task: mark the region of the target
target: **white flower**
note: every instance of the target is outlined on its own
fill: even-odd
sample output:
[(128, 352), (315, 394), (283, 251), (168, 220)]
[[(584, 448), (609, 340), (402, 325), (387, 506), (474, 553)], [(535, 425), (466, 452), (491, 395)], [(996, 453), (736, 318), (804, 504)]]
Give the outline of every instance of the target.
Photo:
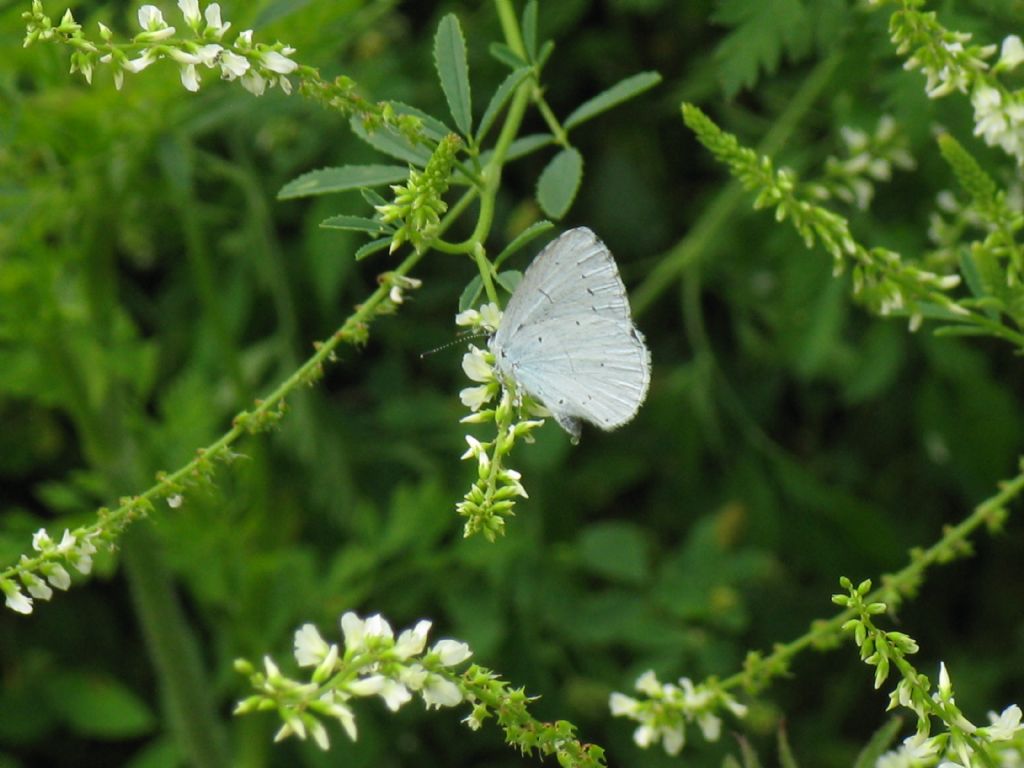
[(322, 637), (315, 626), (308, 622), (295, 632), (294, 639), (294, 654), (297, 662), (300, 667), (316, 666), (327, 657), (330, 651), (330, 646)]
[(418, 664), (414, 664), (402, 669), (399, 674), (400, 681), (410, 689), (416, 691), (421, 690), (425, 684), (428, 674), (424, 668)]
[(940, 666), (938, 686), (938, 695), (944, 699), (950, 699), (952, 694), (952, 689), (951, 680), (944, 662), (940, 662)]
[(224, 50), (221, 45), (215, 43), (211, 43), (202, 46), (197, 49), (195, 53), (199, 60), (204, 66), (212, 68), (217, 65), (218, 60)]
[(465, 460), (480, 456), (485, 454), (483, 450), (483, 444), (478, 440), (472, 436), (466, 434), (465, 438), (469, 446), (466, 452), (460, 456), (460, 459)]
[(657, 732), (655, 728), (647, 724), (642, 724), (634, 731), (633, 738), (635, 743), (641, 748), (646, 749), (657, 740)]
[(646, 694), (651, 697), (661, 697), (662, 689), (653, 670), (648, 670), (637, 679), (634, 687), (639, 691)]
[(181, 494), (173, 494), (167, 498), (167, 506), (173, 509), (177, 509), (181, 507), (183, 502), (183, 498)]
[(717, 741), (720, 735), (722, 720), (710, 712), (707, 712), (697, 716), (697, 721), (705, 740), (712, 742)]
[(614, 692), (610, 695), (609, 702), (609, 708), (613, 716), (628, 716), (636, 713), (639, 709), (640, 703), (635, 699), (619, 692)]
[(348, 689), (357, 696), (379, 695), (390, 711), (397, 711), (406, 703), (411, 700), (412, 696), (407, 687), (400, 682), (380, 675), (373, 675), (349, 684)]
[(480, 313), (474, 309), (467, 309), (457, 314), (455, 319), (456, 325), (472, 327), (478, 325), (480, 321)]
[(421, 694), (428, 709), (432, 708), (450, 707), (458, 705), (463, 699), (460, 689), (452, 682), (436, 674), (429, 674), (423, 688)]
[(366, 648), (368, 640), (379, 638), (391, 641), (393, 637), (391, 628), (387, 621), (377, 614), (368, 618), (364, 621), (353, 612), (346, 612), (341, 619), (341, 626), (345, 640), (346, 653), (356, 653)]
[(0, 591), (3, 591), (5, 595), (5, 605), (13, 611), (27, 615), (32, 613), (32, 599), (24, 595), (13, 582), (5, 580), (0, 581)]
[(157, 60), (160, 56), (152, 49), (146, 49), (141, 55), (136, 58), (124, 62), (122, 66), (124, 70), (132, 73), (136, 73), (140, 72), (149, 66)]
[(67, 529), (65, 529), (60, 542), (57, 547), (57, 553), (66, 554), (74, 548), (77, 542), (76, 537)]
[(52, 586), (58, 589), (67, 590), (70, 585), (70, 577), (68, 573), (60, 564), (54, 563), (45, 563), (40, 566), (40, 570)]
[(195, 64), (186, 64), (181, 69), (181, 81), (186, 90), (193, 92), (198, 92), (200, 85), (196, 69)]
[(489, 382), (494, 380), (494, 371), (492, 365), (488, 360), (488, 356), (483, 350), (471, 345), (470, 351), (463, 355), (462, 366), (463, 370), (469, 379), (476, 382)]
[(471, 656), (472, 652), (467, 643), (449, 639), (442, 639), (436, 643), (431, 650), (439, 656), (441, 664), (446, 667), (460, 664)]
[(1003, 41), (998, 65), (1005, 69), (1011, 70), (1018, 66), (1024, 59), (1024, 45), (1018, 35), (1009, 35)]
[[(220, 40), (231, 25), (230, 23), (223, 24), (221, 20), (221, 15), (219, 3), (212, 3), (205, 9), (205, 17), (207, 24), (205, 35)], [(251, 29), (249, 33), (251, 37)]]
[(220, 62), (222, 77), (230, 81), (242, 76), (247, 72), (250, 66), (249, 61), (244, 57), (230, 51), (225, 50), (220, 56)]
[(139, 24), (143, 31), (139, 37), (146, 40), (153, 41), (163, 40), (174, 35), (176, 29), (172, 26), (168, 26), (164, 20), (161, 11), (154, 5), (143, 5), (138, 12), (138, 18)]
[(991, 724), (987, 729), (990, 739), (994, 741), (1007, 741), (1013, 739), (1015, 733), (1021, 729), (1022, 709), (1016, 705), (1010, 705), (998, 717), (993, 711), (988, 714)]
[(315, 719), (310, 722), (311, 735), (318, 747), (325, 751), (329, 750), (329, 738), (325, 727), (320, 721)]
[(199, 8), (198, 0), (178, 0), (177, 4), (182, 13), (185, 21), (188, 26), (195, 31), (201, 22), (202, 18)]
[(320, 698), (320, 702), (326, 709), (328, 714), (338, 720), (341, 724), (351, 741), (357, 741), (357, 728), (352, 710), (347, 706), (336, 692), (332, 692), (326, 694)]
[(404, 630), (399, 636), (392, 651), (399, 659), (404, 660), (422, 653), (426, 643), (428, 633), (433, 623), (427, 620), (422, 620), (412, 629)]
[(255, 96), (261, 96), (265, 92), (267, 80), (251, 69), (241, 77), (241, 83), (244, 88)]
[(474, 412), (478, 411), (491, 400), (495, 392), (493, 386), (486, 385), (475, 387), (470, 387), (460, 390), (459, 397), (462, 404)]
[(33, 534), (32, 541), (32, 545), (33, 549), (39, 552), (44, 552), (53, 547), (53, 543), (45, 528), (41, 528)]
[(663, 747), (668, 755), (675, 756), (679, 754), (683, 747), (685, 742), (685, 733), (683, 724), (681, 723), (674, 727), (664, 726), (660, 729)]
[(23, 577), (26, 587), (33, 598), (44, 600), (49, 600), (53, 594), (53, 590), (42, 580), (27, 572)]
[(500, 323), (502, 316), (502, 312), (495, 303), (488, 303), (480, 306), (480, 315), (481, 325), (483, 329), (491, 331), (496, 331)]
[[(269, 51), (262, 54), (260, 58), (263, 67), (273, 72), (280, 74), (289, 74), (293, 72), (298, 68), (298, 64), (281, 53), (273, 51)], [(284, 51), (292, 53), (294, 49), (285, 48)]]

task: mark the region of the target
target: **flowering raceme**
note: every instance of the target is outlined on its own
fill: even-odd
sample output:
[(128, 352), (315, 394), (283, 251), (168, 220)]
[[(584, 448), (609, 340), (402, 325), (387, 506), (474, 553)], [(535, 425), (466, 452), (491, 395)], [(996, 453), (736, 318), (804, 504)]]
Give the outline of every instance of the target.
[(194, 92), (200, 89), (202, 68), (219, 71), (221, 79), (230, 81), (239, 80), (244, 88), (255, 95), (262, 95), (268, 87), (277, 86), (286, 93), (292, 93), (292, 84), (288, 77), (299, 69), (299, 65), (290, 58), (296, 49), (279, 43), (271, 45), (253, 43), (252, 29), (239, 33), (233, 43), (227, 44), (224, 38), (232, 24), (222, 21), (220, 4), (212, 3), (202, 9), (198, 0), (178, 0), (178, 7), (191, 38), (179, 37), (177, 28), (166, 21), (161, 10), (153, 5), (144, 5), (138, 9), (137, 20), (141, 31), (127, 44), (113, 44), (113, 32), (105, 24), (99, 23), (100, 43), (89, 42), (69, 9), (56, 26), (43, 12), (40, 0), (34, 0), (32, 10), (24, 15), (29, 23), (24, 45), (60, 37), (73, 45), (71, 72), (79, 71), (90, 84), (96, 64), (106, 64), (112, 68), (115, 87), (123, 88), (125, 74), (137, 74), (161, 59), (170, 59), (179, 66), (181, 82), (187, 90)]

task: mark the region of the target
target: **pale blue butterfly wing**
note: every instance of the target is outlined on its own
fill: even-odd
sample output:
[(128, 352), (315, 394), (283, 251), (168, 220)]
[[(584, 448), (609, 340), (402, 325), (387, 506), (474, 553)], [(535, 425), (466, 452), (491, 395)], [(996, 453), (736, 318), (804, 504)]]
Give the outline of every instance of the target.
[(548, 408), (562, 427), (578, 438), (582, 419), (608, 431), (631, 420), (645, 399), (650, 379), (650, 356), (639, 331), (634, 327), (625, 290), (610, 250), (587, 228), (578, 228), (567, 231), (547, 246), (531, 264), (510, 300), (491, 343), (499, 371)]

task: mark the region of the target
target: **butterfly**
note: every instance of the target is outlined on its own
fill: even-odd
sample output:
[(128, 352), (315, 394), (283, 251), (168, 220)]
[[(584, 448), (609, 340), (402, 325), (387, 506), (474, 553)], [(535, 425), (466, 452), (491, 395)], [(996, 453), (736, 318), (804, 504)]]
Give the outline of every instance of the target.
[(650, 353), (632, 319), (627, 295), (612, 253), (588, 227), (571, 228), (546, 246), (530, 265), (506, 306), (499, 326), (489, 343), (499, 373), (546, 407), (577, 443), (584, 420), (609, 431), (633, 419), (645, 399), (650, 381)]

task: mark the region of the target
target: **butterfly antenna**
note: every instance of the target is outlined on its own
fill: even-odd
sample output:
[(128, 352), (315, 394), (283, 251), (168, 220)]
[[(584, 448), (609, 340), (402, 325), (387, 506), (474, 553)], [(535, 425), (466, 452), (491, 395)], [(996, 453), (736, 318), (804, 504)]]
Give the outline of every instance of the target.
[(422, 352), (419, 356), (421, 360), (428, 356), (452, 347), (459, 344), (463, 343), (464, 341), (489, 337), (490, 334), (483, 332), (463, 335), (461, 337), (432, 349)]

